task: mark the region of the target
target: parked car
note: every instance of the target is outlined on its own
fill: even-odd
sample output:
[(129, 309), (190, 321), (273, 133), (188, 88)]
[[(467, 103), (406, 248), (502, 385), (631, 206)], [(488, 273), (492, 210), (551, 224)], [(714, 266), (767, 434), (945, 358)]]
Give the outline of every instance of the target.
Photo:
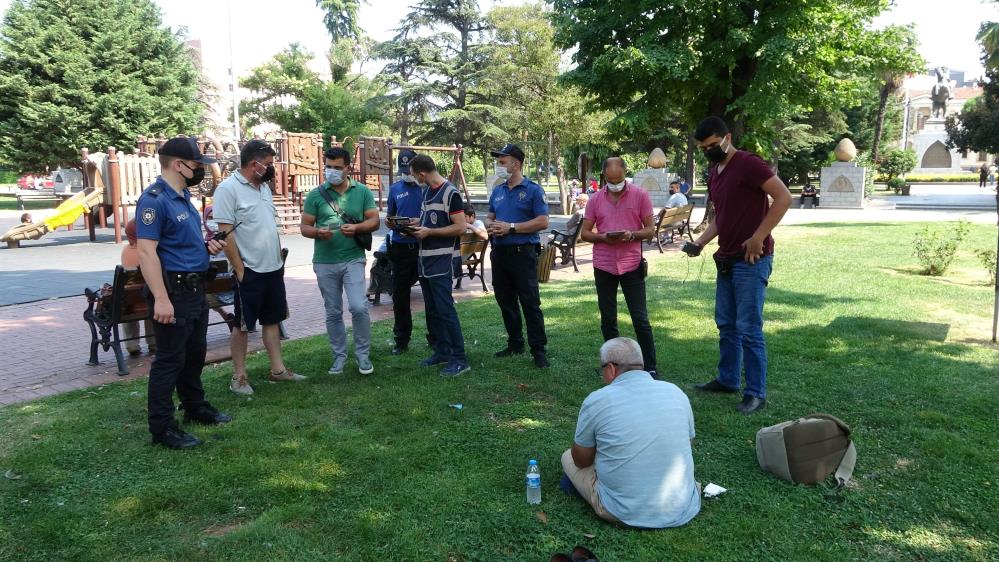
[(54, 186), (54, 182), (51, 177), (35, 176), (31, 174), (26, 174), (17, 179), (17, 184), (20, 189), (52, 189)]

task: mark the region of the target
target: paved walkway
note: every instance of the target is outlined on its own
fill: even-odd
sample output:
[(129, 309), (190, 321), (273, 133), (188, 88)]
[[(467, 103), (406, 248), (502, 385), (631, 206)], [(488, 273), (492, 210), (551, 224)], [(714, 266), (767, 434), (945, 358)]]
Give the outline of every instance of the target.
[[(0, 352), (6, 366), (0, 374), (0, 406), (11, 404), (80, 388), (143, 377), (148, 374), (150, 357), (145, 355), (129, 359), (131, 374), (124, 378), (117, 375), (113, 353), (100, 351), (100, 366), (87, 366), (90, 333), (81, 315), (87, 304), (80, 294), (82, 288), (110, 281), (110, 272), (118, 261), (120, 247), (106, 241), (71, 243), (56, 236), (44, 247), (13, 250), (0, 249), (0, 298), (21, 304), (0, 305)], [(311, 254), (310, 241), (297, 236), (285, 236), (284, 243), (292, 248), (286, 273), (286, 280), (291, 317), (285, 324), (288, 335), (294, 339), (325, 333), (323, 305), (309, 261)], [(968, 219), (973, 222), (995, 225), (995, 211), (892, 210), (881, 206), (861, 210), (791, 209), (782, 224), (928, 221)], [(227, 330), (222, 325), (209, 328), (209, 364), (229, 359)], [(570, 265), (553, 271), (552, 281), (588, 279), (591, 275), (590, 246), (583, 245), (580, 252), (580, 273), (574, 273)], [(392, 317), (390, 301), (383, 295), (383, 304), (371, 307), (372, 319), (377, 321)], [(455, 293), (458, 301), (483, 296), (477, 284), (466, 281), (464, 290)], [(423, 303), (417, 287), (413, 301), (414, 310), (422, 311)], [(257, 334), (250, 339), (250, 350), (263, 349)], [(645, 256), (655, 261), (661, 254), (652, 250)], [(565, 218), (552, 217), (553, 224), (564, 224)], [(45, 300), (24, 303), (36, 294)], [(75, 295), (67, 298), (48, 298), (54, 295)]]
[[(85, 365), (89, 354), (90, 332), (81, 316), (87, 304), (76, 288), (77, 296), (0, 306), (0, 351), (4, 355), (5, 364), (17, 367), (0, 373), (0, 406), (11, 404), (81, 388), (147, 376), (152, 357), (146, 354), (136, 357), (126, 357), (130, 368), (130, 374), (124, 377), (118, 376), (113, 351), (99, 351), (100, 366)], [(290, 315), (285, 324), (286, 333), (292, 340), (325, 333), (325, 312), (311, 264), (294, 264), (290, 255), (285, 277)], [(224, 325), (209, 327), (207, 363), (229, 360), (228, 333)], [(581, 273), (574, 273), (571, 266), (563, 266), (553, 272), (553, 280), (579, 278), (590, 271), (590, 247), (586, 245), (581, 247), (578, 261)], [(466, 279), (462, 290), (454, 292), (458, 301), (484, 296), (478, 281), (472, 282)], [(388, 319), (392, 316), (390, 298), (382, 294), (382, 305), (369, 305), (373, 321)], [(412, 304), (414, 311), (423, 311), (424, 305), (419, 289), (415, 286)], [(251, 334), (249, 345), (251, 352), (263, 349), (259, 334)], [(299, 245), (300, 236), (285, 236), (285, 242)], [(71, 275), (62, 278), (63, 282), (75, 282), (78, 277)], [(298, 254), (306, 260), (312, 256), (301, 249)], [(491, 281), (487, 257), (487, 285)], [(120, 250), (111, 244), (115, 257)], [(110, 253), (107, 249), (100, 249), (97, 254)], [(348, 313), (344, 319), (349, 325), (351, 317)], [(213, 311), (211, 321), (219, 320)], [(59, 285), (55, 285), (49, 289), (59, 291)]]

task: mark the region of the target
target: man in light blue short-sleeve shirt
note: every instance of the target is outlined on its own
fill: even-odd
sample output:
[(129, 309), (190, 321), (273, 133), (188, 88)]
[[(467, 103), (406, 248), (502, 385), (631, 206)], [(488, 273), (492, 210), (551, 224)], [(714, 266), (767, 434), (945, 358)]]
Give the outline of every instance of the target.
[(690, 521), (700, 511), (700, 487), (694, 478), (691, 440), (695, 435), (692, 411), (687, 396), (673, 383), (654, 379), (644, 370), (640, 345), (628, 338), (614, 338), (604, 343), (600, 351), (601, 361), (600, 374), (607, 385), (589, 395), (584, 401), (579, 414), (573, 447), (562, 455), (563, 470), (577, 492), (590, 503), (600, 518), (638, 528), (663, 528), (680, 526)]

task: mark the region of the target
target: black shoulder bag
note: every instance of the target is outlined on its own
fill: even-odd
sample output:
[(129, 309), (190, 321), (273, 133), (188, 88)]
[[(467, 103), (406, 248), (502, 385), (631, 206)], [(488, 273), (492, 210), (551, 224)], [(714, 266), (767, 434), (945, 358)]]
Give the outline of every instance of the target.
[[(321, 185), (317, 188), (322, 196), (326, 201), (336, 215), (338, 215), (343, 222), (349, 224), (361, 224), (363, 220), (358, 220), (345, 214), (327, 191), (325, 187)], [(355, 242), (361, 249), (370, 251), (372, 247), (372, 232), (367, 232), (361, 233), (356, 231), (353, 237)]]

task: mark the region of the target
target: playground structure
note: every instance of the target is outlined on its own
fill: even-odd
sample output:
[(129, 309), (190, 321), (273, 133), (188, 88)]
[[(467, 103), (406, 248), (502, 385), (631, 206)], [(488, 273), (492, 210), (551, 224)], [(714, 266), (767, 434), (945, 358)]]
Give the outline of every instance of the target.
[[(139, 136), (132, 154), (126, 154), (110, 145), (105, 152), (91, 152), (86, 148), (81, 149), (78, 167), (82, 173), (84, 189), (60, 205), (53, 216), (42, 222), (16, 227), (0, 238), (14, 248), (23, 240), (35, 240), (60, 226), (71, 226), (82, 214), (91, 242), (96, 240), (96, 226), (113, 227), (115, 243), (122, 243), (124, 226), (143, 192), (161, 173), (158, 151), (168, 138)], [(279, 225), (286, 231), (295, 230), (300, 221), (302, 206), (307, 193), (324, 182), (324, 143), (321, 135), (310, 133), (279, 133), (264, 139), (275, 149), (275, 176), (271, 186)], [(409, 149), (420, 152), (442, 152), (452, 156), (449, 179), (469, 198), (462, 162), (463, 149), (460, 145), (444, 146), (424, 146), (394, 145), (390, 138), (374, 137), (345, 138), (341, 141), (332, 135), (329, 147), (354, 146), (351, 163), (347, 171), (350, 177), (371, 189), (380, 210), (384, 209), (388, 186), (394, 182), (394, 151)], [(239, 168), (239, 150), (246, 142), (233, 143), (203, 136), (198, 139), (202, 153), (219, 161), (209, 166), (209, 173), (203, 183), (191, 190), (203, 210), (218, 184)]]
[(57, 228), (74, 224), (79, 217), (85, 213), (91, 213), (92, 209), (100, 205), (103, 200), (103, 192), (93, 187), (89, 187), (62, 202), (55, 210), (54, 214), (41, 221), (20, 225), (9, 230), (1, 237), (0, 241), (6, 242), (10, 248), (18, 248), (21, 241), (38, 239)]

